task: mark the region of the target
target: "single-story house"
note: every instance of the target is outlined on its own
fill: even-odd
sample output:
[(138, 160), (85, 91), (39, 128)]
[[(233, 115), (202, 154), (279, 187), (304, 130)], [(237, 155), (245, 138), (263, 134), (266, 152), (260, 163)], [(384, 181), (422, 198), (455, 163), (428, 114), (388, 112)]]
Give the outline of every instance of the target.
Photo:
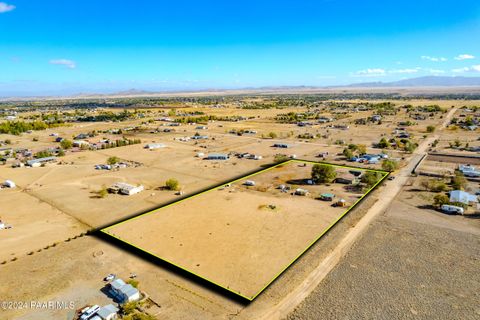
[(461, 190), (455, 190), (450, 192), (450, 202), (457, 202), (462, 203), (468, 205), (471, 203), (478, 203), (478, 199), (477, 196)]
[(110, 283), (110, 293), (122, 302), (127, 302), (136, 301), (140, 299), (140, 294), (139, 290), (135, 288), (131, 285), (130, 284), (126, 284), (122, 279), (118, 278), (116, 279)]
[(113, 193), (117, 193), (127, 195), (131, 195), (139, 193), (144, 190), (144, 186), (142, 185), (136, 186), (132, 185), (122, 182), (118, 182), (114, 184), (108, 189), (108, 190)]
[(101, 319), (106, 320), (110, 320), (117, 319), (117, 314), (119, 310), (118, 308), (111, 304), (108, 304), (108, 305), (101, 307), (97, 313), (97, 314)]
[(27, 160), (27, 165), (31, 167), (39, 167), (44, 163), (56, 161), (56, 157), (55, 156), (51, 156), (49, 157), (39, 158), (37, 159)]
[(90, 143), (88, 141), (80, 140), (74, 140), (73, 143), (73, 147), (82, 147), (86, 146), (84, 147), (90, 146)]
[(345, 184), (353, 184), (358, 183), (358, 181), (357, 177), (356, 177), (351, 174), (343, 174), (336, 177), (334, 182), (336, 183)]

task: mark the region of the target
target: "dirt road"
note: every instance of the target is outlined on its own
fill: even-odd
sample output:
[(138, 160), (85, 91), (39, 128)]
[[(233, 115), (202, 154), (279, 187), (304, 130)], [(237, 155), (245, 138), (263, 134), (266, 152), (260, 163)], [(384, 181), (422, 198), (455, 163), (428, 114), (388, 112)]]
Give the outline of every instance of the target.
[[(276, 305), (268, 310), (263, 314), (259, 315), (259, 319), (283, 319), (299, 305), (320, 283), (333, 268), (337, 265), (340, 260), (359, 237), (376, 217), (387, 209), (393, 200), (406, 183), (415, 165), (419, 162), (426, 152), (429, 146), (439, 135), (437, 134), (424, 140), (419, 146), (407, 165), (400, 170), (394, 181), (388, 181), (386, 186), (382, 189), (382, 197), (374, 204), (363, 218), (353, 227), (348, 232), (338, 245), (299, 286)], [(444, 122), (440, 125), (439, 131), (443, 130), (448, 124), (453, 116), (457, 108), (452, 108), (444, 119)]]

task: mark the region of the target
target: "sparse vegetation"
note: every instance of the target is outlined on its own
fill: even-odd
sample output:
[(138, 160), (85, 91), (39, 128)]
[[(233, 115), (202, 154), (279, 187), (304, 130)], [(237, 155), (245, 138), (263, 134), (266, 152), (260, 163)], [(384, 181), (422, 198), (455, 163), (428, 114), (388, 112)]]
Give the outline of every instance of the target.
[(180, 186), (178, 180), (174, 179), (175, 178), (171, 178), (167, 180), (165, 184), (166, 189), (174, 191), (178, 191), (180, 188)]

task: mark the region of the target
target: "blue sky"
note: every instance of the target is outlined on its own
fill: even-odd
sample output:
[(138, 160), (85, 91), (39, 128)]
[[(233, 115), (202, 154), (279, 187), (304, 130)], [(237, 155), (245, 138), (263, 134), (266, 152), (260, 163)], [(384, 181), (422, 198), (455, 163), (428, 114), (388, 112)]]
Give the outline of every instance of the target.
[(39, 0), (0, 0), (0, 96), (31, 95), (59, 95), (83, 92), (112, 92), (134, 88), (148, 90), (189, 90), (213, 88), (233, 88), (293, 85), (335, 85), (369, 81), (389, 81), (425, 75), (447, 75), (480, 76), (480, 0), (435, 1), (431, 0), (379, 1), (306, 0), (286, 1), (255, 0), (229, 1), (198, 0), (150, 1), (71, 0), (67, 1)]

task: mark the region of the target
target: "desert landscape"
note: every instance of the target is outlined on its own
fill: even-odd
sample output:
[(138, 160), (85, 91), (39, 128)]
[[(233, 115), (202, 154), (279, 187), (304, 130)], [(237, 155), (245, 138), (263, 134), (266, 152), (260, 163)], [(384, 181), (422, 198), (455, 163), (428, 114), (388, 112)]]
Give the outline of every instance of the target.
[[(472, 242), (467, 252), (460, 248), (466, 242), (452, 241), (449, 256), (457, 256), (469, 266), (479, 254), (477, 247), (479, 229), (477, 207), (471, 202), (463, 207), (463, 216), (441, 213), (441, 205), (456, 202), (448, 199), (450, 190), (461, 190), (474, 195), (478, 189), (474, 166), (478, 164), (475, 131), (464, 123), (467, 118), (476, 123), (478, 100), (452, 100), (415, 98), (363, 100), (350, 93), (340, 102), (309, 95), (302, 98), (271, 94), (241, 97), (226, 95), (220, 104), (217, 97), (156, 98), (149, 98), (149, 106), (143, 105), (134, 97), (112, 99), (112, 106), (98, 105), (87, 110), (73, 111), (80, 102), (44, 100), (41, 106), (27, 108), (5, 101), (4, 117), (15, 115), (15, 119), (2, 122), (5, 132), (1, 134), (3, 161), (0, 171), (0, 179), (5, 182), (0, 193), (2, 228), (0, 232), (0, 279), (7, 284), (0, 293), (9, 300), (22, 301), (34, 297), (41, 300), (75, 301), (73, 310), (35, 310), (30, 308), (2, 310), (7, 319), (35, 319), (78, 316), (87, 306), (116, 303), (110, 292), (111, 280), (102, 281), (109, 273), (135, 284), (143, 296), (137, 306), (146, 315), (168, 319), (191, 318), (274, 318), (312, 318), (324, 313), (329, 304), (337, 311), (342, 287), (329, 286), (332, 277), (357, 267), (380, 268), (360, 263), (358, 259), (379, 255), (379, 259), (417, 261), (399, 249), (391, 250), (391, 229), (406, 231), (404, 224), (423, 230), (408, 233), (407, 251), (416, 257), (427, 254), (416, 248), (418, 236), (440, 250), (442, 242), (436, 241), (443, 231), (461, 232)], [(15, 133), (13, 123), (42, 123), (41, 128)], [(456, 271), (452, 269), (449, 278), (438, 284), (441, 288), (457, 289)], [(434, 308), (428, 303), (412, 307), (412, 314), (432, 315)], [(27, 274), (41, 281), (23, 283), (15, 292), (7, 290)], [(478, 310), (459, 308), (450, 315), (474, 318)], [(320, 178), (313, 174), (313, 166), (334, 167), (334, 176), (322, 169)], [(357, 302), (371, 307), (372, 313), (380, 310), (373, 297)], [(130, 102), (133, 107), (119, 108), (115, 104)], [(397, 280), (386, 280), (385, 287), (397, 285)], [(360, 314), (358, 310), (348, 309), (344, 315)], [(390, 172), (375, 177), (376, 170)], [(122, 245), (110, 236), (130, 244)], [(368, 191), (382, 179), (376, 190)], [(403, 311), (403, 303), (393, 309)]]

